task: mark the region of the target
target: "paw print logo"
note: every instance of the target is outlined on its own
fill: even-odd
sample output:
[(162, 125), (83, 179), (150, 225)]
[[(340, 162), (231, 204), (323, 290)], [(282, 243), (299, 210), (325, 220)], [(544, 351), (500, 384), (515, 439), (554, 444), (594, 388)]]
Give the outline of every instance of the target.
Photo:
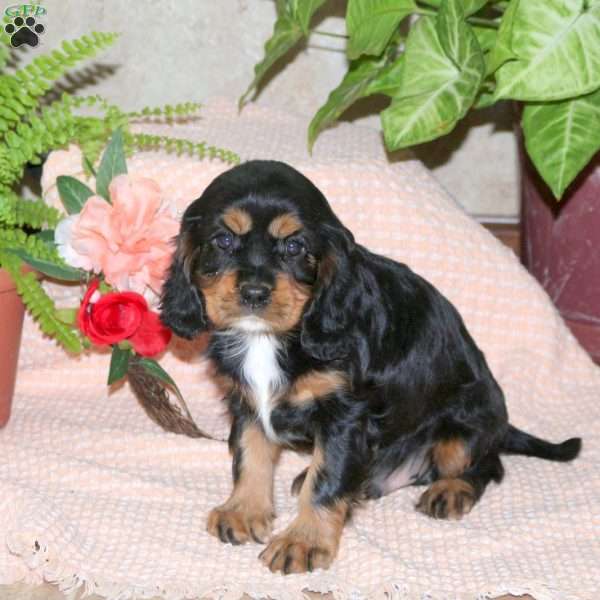
[(40, 23), (36, 23), (35, 18), (31, 16), (24, 18), (18, 15), (9, 23), (5, 25), (4, 30), (6, 34), (10, 35), (10, 42), (13, 47), (18, 47), (24, 44), (34, 47), (38, 45), (39, 41), (39, 35), (43, 34), (45, 30), (44, 26)]

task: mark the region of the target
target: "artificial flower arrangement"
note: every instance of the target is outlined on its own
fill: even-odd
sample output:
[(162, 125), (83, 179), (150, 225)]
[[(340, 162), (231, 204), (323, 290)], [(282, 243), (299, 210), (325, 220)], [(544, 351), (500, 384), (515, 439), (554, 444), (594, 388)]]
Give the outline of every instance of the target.
[[(161, 269), (167, 261), (168, 230), (163, 227), (165, 216), (151, 185), (126, 176), (125, 155), (144, 150), (160, 150), (202, 158), (210, 157), (233, 163), (239, 160), (235, 153), (201, 142), (134, 131), (132, 124), (150, 119), (171, 123), (194, 117), (201, 105), (193, 102), (127, 112), (99, 96), (76, 96), (53, 87), (67, 73), (78, 78), (74, 68), (114, 44), (119, 37), (116, 33), (96, 32), (63, 42), (51, 51), (24, 56), (16, 52), (1, 29), (0, 34), (0, 271), (8, 274), (25, 306), (44, 334), (53, 338), (71, 353), (78, 354), (91, 345), (113, 346), (113, 357), (109, 380), (114, 382), (128, 373), (130, 382), (144, 379), (143, 390), (153, 389), (160, 398), (165, 397), (155, 379), (174, 385), (152, 359), (168, 340), (169, 333), (160, 328), (156, 313), (142, 303), (158, 288)], [(25, 170), (42, 163), (48, 153), (76, 145), (81, 151), (83, 172), (96, 178), (96, 193), (76, 179), (62, 178), (59, 184), (60, 195), (69, 217), (40, 198), (23, 197)], [(36, 274), (27, 265), (59, 282), (82, 282), (93, 287), (81, 310), (58, 310)], [(145, 230), (137, 239), (137, 250), (127, 238), (136, 226)], [(129, 207), (129, 202), (142, 202), (146, 208), (141, 222), (135, 209)], [(118, 134), (112, 139), (96, 172), (94, 168), (111, 135), (117, 130)], [(145, 234), (154, 236), (152, 246), (143, 247)], [(96, 253), (94, 259), (85, 255), (84, 246)], [(141, 293), (144, 298), (133, 301), (129, 294)], [(61, 242), (57, 248), (55, 230)], [(128, 275), (118, 279), (118, 271)], [(111, 183), (119, 175), (126, 177)], [(123, 313), (128, 317), (115, 321)]]
[[(65, 175), (57, 177), (57, 187), (62, 204), (68, 214), (58, 221), (54, 231), (46, 230), (43, 235), (55, 245), (60, 260), (53, 264), (35, 260), (30, 261), (31, 266), (57, 279), (82, 282), (84, 289), (79, 307), (56, 310), (58, 317), (81, 341), (81, 349), (110, 347), (112, 353), (108, 377), (109, 386), (127, 377), (147, 413), (165, 429), (194, 436), (206, 436), (195, 425), (175, 383), (154, 358), (166, 349), (171, 338), (171, 331), (163, 325), (152, 305), (156, 305), (174, 248), (172, 241), (178, 230), (178, 222), (162, 201), (160, 187), (153, 179), (127, 174), (122, 132), (118, 130), (113, 134), (95, 174), (96, 192), (78, 179)], [(175, 393), (175, 405), (166, 389)]]

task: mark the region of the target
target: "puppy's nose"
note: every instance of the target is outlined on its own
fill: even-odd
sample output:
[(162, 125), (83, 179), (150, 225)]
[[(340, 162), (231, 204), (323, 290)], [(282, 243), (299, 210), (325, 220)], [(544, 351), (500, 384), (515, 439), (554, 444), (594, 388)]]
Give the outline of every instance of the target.
[(271, 291), (268, 286), (260, 284), (246, 283), (241, 286), (240, 291), (240, 295), (243, 303), (250, 305), (253, 307), (261, 306), (265, 304), (269, 301)]

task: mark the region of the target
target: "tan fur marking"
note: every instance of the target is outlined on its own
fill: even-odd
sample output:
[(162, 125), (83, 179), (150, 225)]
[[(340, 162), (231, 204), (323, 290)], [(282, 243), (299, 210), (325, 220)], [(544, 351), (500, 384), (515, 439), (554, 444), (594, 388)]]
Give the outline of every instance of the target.
[(199, 277), (197, 282), (204, 295), (207, 315), (214, 325), (218, 327), (225, 327), (230, 325), (243, 314), (238, 300), (237, 281), (237, 274), (234, 272), (228, 272), (212, 277)]
[(441, 476), (452, 478), (457, 477), (463, 473), (470, 464), (470, 454), (463, 440), (461, 439), (452, 439), (438, 442), (433, 448), (432, 453), (432, 458)]
[(475, 491), (472, 485), (460, 478), (449, 478), (436, 481), (423, 493), (416, 507), (421, 512), (427, 515), (435, 518), (460, 519), (471, 510), (475, 502)]
[(298, 378), (293, 385), (288, 398), (291, 403), (295, 405), (302, 405), (312, 402), (316, 399), (332, 393), (348, 385), (347, 377), (341, 371), (313, 371)]
[(323, 452), (319, 447), (315, 447), (313, 458), (299, 495), (299, 513), (292, 523), (280, 534), (274, 537), (260, 556), (261, 560), (273, 571), (282, 571), (286, 573), (300, 573), (317, 568), (328, 568), (337, 554), (341, 535), (348, 511), (348, 502), (340, 500), (332, 507), (327, 508), (314, 506), (312, 497), (314, 481), (324, 462)]
[(337, 270), (337, 259), (333, 253), (329, 253), (321, 259), (318, 267), (318, 271), (319, 285), (324, 286), (329, 285), (335, 274)]
[(261, 428), (255, 424), (250, 424), (244, 431), (240, 440), (242, 455), (240, 467), (240, 476), (229, 499), (222, 505), (212, 510), (208, 518), (207, 531), (218, 538), (222, 531), (229, 532), (237, 543), (244, 543), (251, 540), (265, 542), (270, 534), (274, 517), (273, 502), (273, 474), (274, 466), (279, 454), (279, 448), (267, 440)]
[(241, 437), (240, 444), (243, 452), (241, 473), (237, 486), (254, 499), (261, 498), (265, 501), (272, 502), (272, 485), (273, 466), (279, 453), (279, 448), (267, 439), (261, 427), (255, 424), (251, 424), (246, 428)]
[(243, 235), (249, 232), (252, 228), (252, 219), (249, 213), (242, 209), (236, 208), (230, 208), (223, 214), (223, 221), (230, 230), (237, 235)]
[(269, 225), (268, 230), (271, 235), (276, 238), (284, 239), (302, 229), (302, 224), (294, 214), (290, 213), (285, 213), (274, 218)]
[(270, 324), (275, 332), (282, 333), (289, 331), (297, 325), (302, 315), (304, 307), (307, 302), (311, 297), (311, 291), (310, 287), (297, 282), (294, 278), (286, 274), (278, 274), (276, 278), (276, 283), (271, 295), (271, 301), (261, 316)]
[(232, 378), (228, 376), (215, 373), (211, 373), (211, 377), (218, 387), (222, 393), (226, 395), (231, 393), (237, 386), (236, 382)]

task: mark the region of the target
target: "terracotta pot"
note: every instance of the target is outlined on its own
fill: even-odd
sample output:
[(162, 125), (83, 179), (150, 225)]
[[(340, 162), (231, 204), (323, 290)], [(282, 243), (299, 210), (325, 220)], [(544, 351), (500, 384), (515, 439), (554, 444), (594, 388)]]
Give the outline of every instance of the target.
[(545, 288), (573, 333), (596, 362), (600, 364), (600, 153), (596, 156), (569, 187), (561, 201), (557, 202), (526, 156), (521, 145), (522, 169), (522, 255), (524, 264)]
[(8, 420), (10, 414), (15, 383), (24, 312), (24, 306), (16, 291), (13, 283), (8, 273), (0, 268), (0, 330), (0, 341), (0, 427), (4, 426)]

